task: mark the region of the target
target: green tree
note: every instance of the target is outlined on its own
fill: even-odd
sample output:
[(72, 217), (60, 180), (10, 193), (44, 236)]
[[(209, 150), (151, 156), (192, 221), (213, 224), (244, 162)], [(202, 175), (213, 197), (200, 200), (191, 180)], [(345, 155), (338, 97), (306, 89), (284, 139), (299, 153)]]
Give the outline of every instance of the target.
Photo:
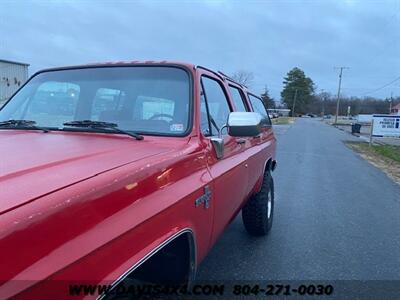
[(269, 92), (266, 86), (265, 91), (265, 92), (260, 95), (260, 96), (263, 101), (265, 105), (268, 109), (274, 108), (276, 107), (275, 102), (273, 98), (269, 96)]
[(307, 106), (312, 100), (314, 93), (314, 83), (310, 78), (305, 75), (304, 71), (296, 67), (289, 71), (283, 81), (284, 87), (281, 93), (281, 97), (286, 106), (293, 111), (294, 100), (296, 94), (295, 110), (295, 114), (299, 113), (303, 114), (307, 112)]

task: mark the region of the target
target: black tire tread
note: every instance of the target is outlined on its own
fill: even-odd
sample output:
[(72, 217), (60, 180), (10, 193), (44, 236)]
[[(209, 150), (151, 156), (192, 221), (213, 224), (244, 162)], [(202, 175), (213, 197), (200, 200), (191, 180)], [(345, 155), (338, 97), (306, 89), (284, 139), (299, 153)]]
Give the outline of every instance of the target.
[[(260, 192), (259, 192), (251, 197), (243, 208), (242, 211), (242, 219), (245, 227), (247, 231), (250, 235), (258, 236), (262, 236), (267, 234), (271, 228), (272, 224), (274, 204), (274, 191), (273, 180), (270, 172), (266, 172), (263, 180)], [(272, 210), (270, 220), (267, 219), (267, 212), (268, 192), (271, 188), (272, 206)]]

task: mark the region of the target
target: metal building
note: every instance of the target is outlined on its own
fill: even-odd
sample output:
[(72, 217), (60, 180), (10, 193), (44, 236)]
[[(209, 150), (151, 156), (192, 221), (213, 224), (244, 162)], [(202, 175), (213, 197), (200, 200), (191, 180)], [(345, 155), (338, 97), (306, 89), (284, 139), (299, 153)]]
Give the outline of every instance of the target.
[(13, 95), (13, 94), (19, 87), (23, 85), (28, 78), (28, 68), (29, 64), (24, 63), (5, 60), (0, 59), (0, 106), (9, 98)]

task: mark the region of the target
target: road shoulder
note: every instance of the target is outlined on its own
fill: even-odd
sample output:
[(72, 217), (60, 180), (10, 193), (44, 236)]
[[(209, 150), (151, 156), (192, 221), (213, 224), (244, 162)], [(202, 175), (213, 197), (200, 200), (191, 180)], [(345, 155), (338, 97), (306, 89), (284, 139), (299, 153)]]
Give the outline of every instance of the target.
[(390, 152), (385, 149), (381, 149), (382, 145), (369, 146), (368, 143), (360, 142), (344, 142), (348, 147), (357, 153), (363, 158), (371, 164), (380, 169), (390, 177), (394, 181), (398, 184), (400, 184), (400, 162), (393, 158), (396, 158), (398, 154), (395, 152), (400, 152), (399, 148), (392, 148)]

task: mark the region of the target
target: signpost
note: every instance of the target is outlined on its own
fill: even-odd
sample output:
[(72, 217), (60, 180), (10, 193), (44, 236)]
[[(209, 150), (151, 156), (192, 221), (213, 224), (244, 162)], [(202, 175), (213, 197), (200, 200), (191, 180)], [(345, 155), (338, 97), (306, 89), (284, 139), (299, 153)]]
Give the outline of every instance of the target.
[(400, 138), (400, 115), (373, 115), (373, 118), (371, 126), (370, 145), (372, 142), (372, 138), (375, 137), (396, 137)]

